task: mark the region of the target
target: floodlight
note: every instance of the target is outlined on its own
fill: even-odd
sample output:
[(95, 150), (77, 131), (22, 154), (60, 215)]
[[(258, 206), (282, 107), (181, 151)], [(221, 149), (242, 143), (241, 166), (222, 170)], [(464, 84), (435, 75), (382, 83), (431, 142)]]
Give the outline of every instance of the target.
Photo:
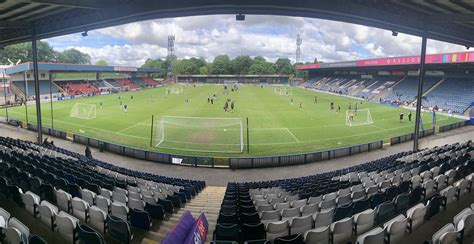
[(392, 36), (398, 36), (398, 32), (394, 31), (392, 31)]
[(84, 37), (88, 36), (88, 31), (87, 30), (82, 33), (80, 34)]
[(236, 21), (245, 21), (245, 15), (243, 14), (237, 14), (236, 17)]

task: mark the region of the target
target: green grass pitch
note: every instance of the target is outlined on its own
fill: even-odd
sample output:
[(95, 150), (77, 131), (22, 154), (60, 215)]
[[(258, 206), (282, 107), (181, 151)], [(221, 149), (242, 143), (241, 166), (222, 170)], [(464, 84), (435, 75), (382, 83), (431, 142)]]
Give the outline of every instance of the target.
[[(158, 151), (181, 154), (225, 156), (269, 155), (311, 152), (385, 139), (414, 132), (414, 113), (411, 123), (407, 118), (408, 111), (400, 108), (372, 103), (364, 101), (358, 109), (369, 109), (374, 123), (369, 125), (347, 126), (345, 112), (350, 102), (353, 106), (359, 100), (292, 87), (292, 96), (276, 95), (273, 87), (241, 86), (237, 92), (229, 92), (227, 96), (223, 94), (224, 88), (220, 85), (184, 86), (183, 93), (176, 95), (167, 95), (165, 87), (63, 101), (53, 102), (54, 128), (65, 131), (100, 139), (117, 144)], [(167, 141), (159, 147), (158, 126), (154, 127), (153, 144), (150, 148), (151, 116), (156, 116), (155, 125), (159, 124), (160, 116), (174, 116), (228, 118), (241, 118), (244, 123), (244, 144), (247, 140), (245, 119), (249, 117), (249, 129), (250, 153), (246, 153), (246, 144), (242, 153), (222, 153), (200, 152), (191, 150), (171, 149), (176, 147), (191, 148), (206, 151), (222, 150), (217, 144), (223, 141), (238, 142), (240, 133), (229, 133), (239, 127), (224, 128), (225, 134), (220, 134), (218, 129), (203, 130), (199, 123), (189, 123), (196, 126), (190, 131), (173, 132), (174, 125), (165, 131)], [(95, 104), (97, 114), (95, 119), (88, 120), (70, 117), (71, 108), (77, 103)], [(51, 110), (50, 103), (42, 103), (43, 126), (51, 128)], [(8, 109), (9, 117), (25, 121), (25, 106)], [(225, 97), (233, 99), (237, 107), (234, 112), (224, 112), (223, 107)], [(458, 119), (438, 114), (437, 118), (438, 126), (461, 121)], [(36, 123), (36, 112), (34, 106), (28, 106), (28, 119), (30, 123)], [(431, 128), (431, 113), (423, 113), (424, 128)], [(215, 92), (218, 97), (214, 105), (208, 103), (206, 98)], [(126, 113), (119, 108), (119, 97), (129, 106)], [(330, 101), (334, 101), (335, 107), (341, 106), (341, 112), (330, 111)], [(399, 120), (400, 111), (405, 113), (405, 119), (401, 124)], [(314, 103), (314, 96), (318, 96), (318, 104)], [(5, 116), (5, 109), (1, 109), (0, 115)], [(191, 144), (181, 144), (187, 140)], [(101, 101), (104, 108), (98, 107)], [(298, 105), (302, 102), (302, 108)], [(188, 99), (189, 103), (184, 102)]]

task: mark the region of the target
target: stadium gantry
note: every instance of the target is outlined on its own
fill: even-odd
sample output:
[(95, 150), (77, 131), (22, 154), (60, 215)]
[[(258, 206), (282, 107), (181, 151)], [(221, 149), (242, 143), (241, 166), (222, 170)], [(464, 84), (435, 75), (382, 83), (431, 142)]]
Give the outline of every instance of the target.
[[(426, 54), (427, 40), (431, 39), (458, 44), (468, 48), (474, 46), (474, 4), (468, 1), (456, 0), (447, 1), (277, 0), (228, 1), (206, 0), (189, 1), (171, 0), (156, 1), (142, 0), (5, 0), (0, 2), (0, 46), (32, 41), (33, 62), (9, 69), (15, 93), (34, 98), (37, 112), (37, 143), (9, 137), (0, 137), (0, 240), (9, 243), (46, 243), (42, 236), (52, 243), (101, 243), (110, 242), (133, 243), (203, 243), (208, 240), (214, 243), (333, 243), (417, 243), (429, 239), (429, 243), (466, 243), (474, 241), (474, 197), (472, 191), (474, 171), (474, 146), (472, 141), (447, 144), (420, 150), (418, 138), (425, 133), (419, 125), (423, 106), (463, 113), (468, 105), (464, 99), (446, 102), (445, 93), (466, 96), (465, 81), (472, 53), (443, 54), (434, 62)], [(368, 65), (359, 65), (358, 61), (332, 64), (317, 64), (299, 68), (309, 70), (311, 79), (301, 85), (307, 88), (366, 99), (385, 92), (381, 102), (396, 103), (416, 103), (416, 123), (413, 148), (361, 164), (318, 173), (308, 172), (303, 177), (289, 178), (287, 173), (279, 179), (265, 181), (229, 182), (226, 189), (206, 187), (206, 182), (150, 173), (150, 163), (139, 170), (133, 170), (137, 165), (121, 166), (88, 157), (42, 140), (41, 101), (45, 98), (80, 95), (161, 85), (154, 80), (135, 73), (151, 73), (157, 71), (126, 67), (52, 65), (38, 63), (36, 40), (91, 30), (144, 20), (209, 14), (236, 14), (239, 20), (245, 19), (245, 14), (284, 15), (327, 19), (365, 25), (390, 30), (395, 37), (399, 32), (422, 37), (420, 57), (394, 65), (373, 65), (392, 59), (366, 60)], [(230, 163), (247, 167), (290, 164), (329, 159), (382, 148), (382, 141), (325, 153), (249, 159), (239, 157)], [(197, 166), (199, 159), (214, 166), (214, 157), (210, 164), (206, 158), (154, 153), (112, 145), (110, 150), (123, 155), (178, 164), (191, 161), (190, 165)], [(68, 72), (113, 73), (130, 73), (131, 77), (104, 77), (92, 85), (86, 80), (52, 81), (52, 75), (57, 69)], [(445, 71), (442, 77), (428, 72), (432, 67)], [(88, 139), (85, 144), (101, 147), (101, 142)], [(87, 109), (76, 108), (74, 116), (80, 116), (81, 111)], [(444, 62), (444, 54), (450, 57), (451, 62)], [(353, 72), (361, 72), (356, 79)]]

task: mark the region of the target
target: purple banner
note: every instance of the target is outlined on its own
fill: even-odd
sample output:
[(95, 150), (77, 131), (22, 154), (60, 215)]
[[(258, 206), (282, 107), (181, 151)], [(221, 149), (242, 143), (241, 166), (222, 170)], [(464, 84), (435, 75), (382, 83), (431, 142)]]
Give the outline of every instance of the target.
[(186, 211), (181, 217), (178, 222), (173, 228), (171, 231), (165, 238), (161, 243), (164, 244), (182, 244), (185, 242), (186, 238), (192, 230), (195, 223), (195, 221), (192, 215), (189, 211)]
[(184, 244), (204, 244), (206, 238), (208, 227), (209, 225), (204, 213), (201, 213), (197, 220), (196, 221)]

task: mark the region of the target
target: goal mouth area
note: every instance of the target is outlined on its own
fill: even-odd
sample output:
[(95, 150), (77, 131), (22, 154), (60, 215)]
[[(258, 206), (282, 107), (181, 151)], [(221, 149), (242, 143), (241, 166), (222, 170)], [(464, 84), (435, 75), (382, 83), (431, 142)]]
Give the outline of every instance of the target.
[(358, 109), (356, 110), (346, 110), (346, 125), (349, 126), (357, 126), (370, 125), (374, 123), (370, 111), (370, 109)]
[(95, 119), (97, 115), (96, 110), (96, 105), (94, 104), (90, 104), (76, 103), (72, 108), (69, 114), (69, 117), (81, 119), (86, 120), (90, 120)]
[(157, 133), (153, 136), (155, 139), (155, 147), (174, 150), (196, 152), (221, 153), (243, 153), (243, 123), (241, 118), (219, 118), (197, 117), (162, 116), (160, 120), (155, 123)]

